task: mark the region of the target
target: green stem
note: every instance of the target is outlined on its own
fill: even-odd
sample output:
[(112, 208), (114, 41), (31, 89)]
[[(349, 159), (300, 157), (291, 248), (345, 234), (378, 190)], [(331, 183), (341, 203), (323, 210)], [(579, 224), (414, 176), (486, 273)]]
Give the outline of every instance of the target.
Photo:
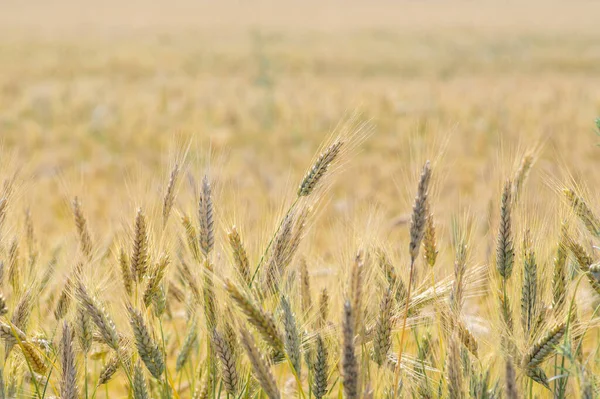
[[(162, 317), (158, 317), (161, 335), (163, 353), (165, 357), (165, 358), (164, 385), (165, 393), (171, 392), (169, 391), (168, 376), (168, 368), (166, 362), (167, 362), (166, 355), (166, 348), (164, 334), (163, 328)], [(170, 395), (167, 396), (170, 397)]]
[(85, 388), (85, 395), (86, 399), (88, 399), (88, 364), (87, 353), (85, 353), (84, 356), (84, 370)]

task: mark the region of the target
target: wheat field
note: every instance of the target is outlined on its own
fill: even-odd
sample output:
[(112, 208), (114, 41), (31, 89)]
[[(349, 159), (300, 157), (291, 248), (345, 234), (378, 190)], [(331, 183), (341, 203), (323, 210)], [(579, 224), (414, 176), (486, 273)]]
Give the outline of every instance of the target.
[(600, 4), (593, 2), (332, 1), (284, 2), (105, 1), (100, 4), (61, 0), (0, 2), (0, 339), (4, 344), (0, 376), (0, 398), (303, 398), (599, 398), (600, 268), (600, 121)]

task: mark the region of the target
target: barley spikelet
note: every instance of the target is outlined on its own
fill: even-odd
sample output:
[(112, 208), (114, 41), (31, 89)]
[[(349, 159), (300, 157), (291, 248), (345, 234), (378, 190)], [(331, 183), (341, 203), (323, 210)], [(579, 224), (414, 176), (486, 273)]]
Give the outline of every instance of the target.
[(504, 189), (502, 194), (500, 216), (500, 222), (498, 231), (496, 265), (498, 272), (503, 279), (506, 280), (510, 277), (513, 267), (514, 261), (514, 253), (511, 229), (511, 182), (507, 181), (504, 186)]
[(325, 326), (327, 322), (329, 313), (329, 297), (328, 293), (327, 288), (323, 288), (319, 300), (319, 315), (318, 322), (321, 327)]
[(548, 389), (550, 389), (548, 378), (542, 368), (537, 367), (535, 368), (528, 368), (526, 371), (527, 376), (530, 378), (534, 381), (542, 385)]
[(363, 255), (360, 251), (355, 257), (351, 271), (350, 282), (350, 290), (351, 304), (353, 312), (353, 318), (354, 322), (353, 331), (357, 332), (361, 326), (362, 320), (361, 318), (362, 314), (362, 292), (364, 268), (364, 262)]
[(505, 364), (505, 376), (504, 380), (505, 390), (505, 394), (507, 399), (518, 399), (518, 392), (514, 367), (512, 361), (507, 357)]
[(213, 203), (211, 195), (211, 188), (207, 176), (205, 175), (202, 182), (202, 186), (198, 204), (199, 232), (199, 247), (206, 258), (214, 246), (214, 230), (213, 207)]
[(529, 239), (529, 232), (525, 233), (523, 257), (524, 259), (521, 304), (521, 321), (523, 330), (526, 335), (531, 335), (533, 325), (536, 318), (537, 294), (537, 265), (534, 252), (531, 247), (531, 243)]
[(224, 386), (228, 394), (235, 396), (236, 395), (239, 377), (236, 367), (236, 359), (233, 352), (226, 339), (222, 337), (215, 331), (213, 334), (213, 342), (217, 356), (218, 356), (221, 363), (221, 374)]
[(379, 315), (377, 320), (375, 338), (373, 344), (374, 361), (381, 367), (387, 360), (387, 355), (391, 346), (391, 315), (393, 300), (390, 288), (388, 288), (385, 292), (381, 302)]
[(564, 307), (566, 296), (567, 279), (566, 274), (567, 247), (568, 243), (568, 233), (566, 224), (563, 223), (561, 227), (561, 234), (554, 260), (552, 289), (553, 293), (553, 297), (552, 306), (558, 314)]
[(149, 260), (148, 249), (149, 242), (146, 218), (141, 208), (138, 208), (136, 216), (135, 223), (133, 247), (130, 264), (131, 266), (131, 274), (138, 283), (142, 281), (146, 274)]
[(516, 203), (522, 191), (523, 186), (529, 174), (529, 172), (533, 164), (534, 160), (533, 154), (528, 153), (525, 154), (517, 171), (515, 174), (513, 182), (513, 190), (512, 194), (513, 200)]
[(395, 299), (398, 304), (404, 303), (407, 293), (406, 287), (403, 281), (397, 274), (393, 265), (389, 260), (383, 251), (379, 252), (378, 262), (383, 271), (387, 281), (391, 289), (393, 290)]
[(176, 371), (179, 372), (185, 365), (197, 340), (198, 335), (197, 330), (197, 323), (195, 317), (191, 323), (189, 327), (187, 332), (186, 337), (177, 357), (176, 366)]
[(175, 198), (175, 189), (177, 182), (180, 170), (179, 164), (176, 163), (171, 171), (169, 180), (163, 201), (162, 213), (163, 227), (167, 224), (174, 202)]
[(478, 357), (478, 343), (476, 338), (460, 319), (456, 319), (456, 324), (458, 336), (461, 342), (473, 355), (473, 356)]
[(131, 273), (131, 270), (127, 256), (124, 249), (122, 247), (119, 254), (119, 263), (123, 285), (124, 288), (127, 295), (131, 297), (133, 290), (133, 277)]
[(45, 374), (47, 370), (47, 366), (43, 358), (40, 354), (38, 349), (36, 349), (34, 345), (28, 342), (24, 341), (19, 344), (19, 346), (25, 359), (34, 372), (41, 375)]
[(509, 298), (503, 296), (501, 293), (499, 296), (501, 313), (503, 320), (508, 331), (512, 331), (513, 326), (512, 309)]
[(170, 263), (170, 259), (167, 254), (163, 254), (158, 262), (154, 268), (150, 276), (145, 290), (143, 296), (144, 303), (146, 307), (149, 307), (151, 303), (153, 298), (157, 295), (160, 289), (160, 285), (165, 275), (167, 267)]
[(233, 254), (236, 268), (238, 272), (245, 284), (249, 286), (252, 278), (247, 253), (243, 244), (240, 236), (235, 226), (233, 226), (228, 234), (229, 241)]
[(285, 349), (294, 371), (299, 378), (301, 375), (301, 366), (300, 343), (299, 334), (297, 329), (295, 317), (288, 301), (284, 296), (281, 300), (281, 305), (283, 312), (283, 318), (285, 334)]
[(128, 305), (129, 317), (139, 356), (150, 372), (155, 378), (159, 379), (163, 372), (165, 367), (163, 355), (160, 350), (158, 345), (152, 338), (144, 321), (142, 314), (137, 310)]
[(79, 282), (76, 287), (76, 295), (87, 313), (89, 315), (101, 334), (103, 341), (114, 350), (117, 351), (119, 347), (119, 337), (114, 323), (107, 313), (105, 309), (99, 304), (97, 300), (88, 293), (83, 283)]
[(359, 376), (358, 362), (355, 354), (354, 339), (354, 328), (355, 324), (353, 314), (354, 313), (350, 301), (345, 301), (344, 306), (342, 329), (343, 334), (342, 349), (342, 368), (343, 388), (346, 399), (357, 399), (359, 394), (358, 380)]
[[(11, 322), (13, 326), (23, 331), (26, 331), (29, 323), (30, 318), (33, 305), (33, 300), (32, 293), (31, 289), (25, 292), (21, 297), (14, 310), (11, 318)], [(5, 347), (5, 356), (8, 357), (12, 348), (17, 341), (11, 341), (13, 342), (7, 340)]]
[(456, 315), (459, 315), (463, 305), (464, 279), (466, 270), (467, 248), (466, 243), (462, 242), (457, 244), (456, 257), (454, 264), (454, 280), (451, 295), (451, 306)]
[(294, 213), (290, 212), (284, 219), (280, 228), (274, 240), (271, 252), (271, 257), (267, 266), (265, 286), (267, 291), (277, 291), (276, 286), (278, 279), (282, 274), (284, 269), (287, 265), (286, 263), (288, 250), (292, 236), (293, 222)]
[(204, 304), (204, 308), (207, 325), (210, 329), (216, 328), (217, 320), (216, 299), (214, 290), (213, 273), (213, 266), (206, 260), (204, 271), (203, 298)]
[(93, 325), (92, 321), (90, 317), (83, 306), (80, 303), (77, 308), (76, 319), (76, 328), (77, 336), (80, 348), (82, 352), (86, 354), (90, 351), (93, 339)]
[(103, 366), (100, 372), (98, 381), (98, 385), (103, 385), (109, 382), (119, 369), (120, 365), (119, 355), (116, 353), (114, 353)]
[(594, 275), (593, 273), (589, 272), (585, 272), (585, 274), (587, 278), (590, 285), (599, 296), (600, 294), (600, 283)]
[(76, 227), (78, 233), (80, 244), (81, 251), (85, 255), (87, 259), (91, 259), (92, 255), (92, 249), (93, 249), (91, 237), (87, 226), (87, 222), (85, 217), (81, 208), (81, 204), (77, 196), (72, 200), (72, 210)]
[(302, 307), (302, 311), (304, 315), (307, 315), (312, 306), (311, 290), (310, 283), (310, 276), (308, 270), (306, 259), (302, 258), (300, 261), (300, 292)]
[(271, 399), (280, 399), (281, 396), (275, 380), (270, 370), (269, 366), (262, 355), (260, 353), (250, 333), (246, 329), (242, 328), (240, 331), (242, 344), (246, 351), (248, 357), (252, 366), (253, 373), (267, 396)]
[(569, 189), (565, 189), (564, 193), (573, 210), (583, 223), (591, 234), (597, 237), (600, 237), (600, 221), (582, 197), (577, 196), (577, 195), (573, 190)]
[(73, 346), (73, 333), (67, 322), (63, 322), (63, 329), (60, 351), (60, 355), (62, 370), (60, 388), (61, 399), (78, 399), (77, 372), (75, 361), (75, 354)]
[(8, 276), (9, 282), (14, 292), (17, 294), (20, 292), (21, 286), (21, 273), (19, 265), (19, 253), (18, 242), (16, 238), (13, 240), (9, 250), (8, 272)]
[(202, 298), (199, 287), (194, 276), (187, 263), (180, 258), (180, 271), (184, 280), (188, 285), (190, 289), (195, 300), (196, 304), (201, 304)]
[(252, 300), (242, 293), (229, 279), (226, 283), (226, 289), (231, 297), (246, 316), (248, 321), (254, 326), (261, 335), (264, 341), (277, 351), (282, 352), (284, 349), (283, 341), (275, 323), (271, 316), (255, 305)]
[(57, 321), (60, 321), (67, 313), (69, 309), (71, 300), (71, 292), (72, 281), (70, 277), (69, 277), (64, 287), (58, 300), (54, 311), (54, 315)]
[(32, 268), (36, 261), (38, 256), (38, 252), (36, 248), (36, 243), (34, 230), (33, 223), (31, 216), (31, 212), (29, 208), (27, 208), (25, 214), (25, 222), (26, 238), (26, 242), (29, 253), (29, 264)]
[(193, 258), (198, 262), (200, 262), (200, 251), (198, 238), (196, 230), (192, 222), (189, 217), (184, 215), (182, 218), (182, 225), (183, 225), (189, 250), (192, 254)]
[(134, 368), (133, 384), (132, 388), (133, 394), (133, 399), (150, 399), (150, 397), (147, 386), (145, 377), (144, 376), (142, 366), (138, 361)]
[(457, 334), (456, 332), (449, 338), (448, 351), (446, 363), (446, 367), (448, 390), (448, 399), (462, 399), (464, 396), (462, 385), (462, 378), (460, 358), (460, 352)]
[(336, 141), (323, 151), (309, 170), (304, 177), (298, 189), (297, 193), (298, 197), (308, 196), (315, 188), (339, 153), (343, 145), (343, 141)]
[(551, 329), (533, 345), (525, 355), (523, 359), (523, 366), (528, 369), (534, 369), (538, 366), (555, 351), (555, 346), (559, 343), (565, 332), (566, 327), (566, 323), (559, 323)]
[(438, 253), (436, 241), (436, 233), (434, 219), (433, 215), (429, 208), (429, 202), (426, 202), (427, 212), (425, 230), (423, 238), (423, 242), (424, 256), (426, 262), (430, 267), (434, 267), (437, 259)]
[(16, 337), (21, 341), (26, 341), (26, 336), (24, 332), (16, 326), (8, 324), (0, 320), (0, 337), (7, 343), (12, 343), (13, 345), (17, 343)]
[(423, 168), (420, 178), (417, 195), (414, 202), (412, 215), (411, 219), (409, 251), (411, 258), (411, 263), (414, 263), (417, 258), (419, 250), (424, 233), (427, 213), (426, 205), (428, 196), (428, 188), (431, 175), (431, 170), (429, 161), (427, 161)]
[(316, 338), (316, 359), (313, 365), (313, 393), (316, 399), (322, 399), (326, 395), (328, 388), (328, 352), (324, 342), (320, 334)]
[(588, 271), (589, 267), (593, 264), (593, 260), (591, 256), (587, 252), (584, 247), (572, 239), (569, 239), (569, 248), (576, 260), (580, 267), (583, 272)]

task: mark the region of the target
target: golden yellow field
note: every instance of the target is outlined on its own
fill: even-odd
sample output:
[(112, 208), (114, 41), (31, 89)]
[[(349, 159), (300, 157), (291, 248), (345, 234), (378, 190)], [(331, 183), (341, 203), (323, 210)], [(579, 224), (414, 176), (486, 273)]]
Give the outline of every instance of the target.
[[(6, 343), (0, 397), (119, 398), (319, 398), (319, 361), (328, 349), (325, 398), (447, 397), (451, 398), (596, 397), (600, 389), (597, 339), (600, 242), (600, 137), (594, 121), (600, 114), (600, 2), (401, 2), (383, 1), (279, 2), (107, 1), (99, 4), (62, 0), (0, 3), (0, 236), (1, 283), (0, 336)], [(314, 191), (297, 198), (298, 188), (308, 170), (319, 162), (328, 164)], [(234, 225), (242, 238), (251, 272), (261, 264), (251, 285), (243, 276), (244, 257), (229, 242)], [(429, 159), (432, 175), (414, 209), (422, 169)], [(147, 328), (146, 356), (136, 340), (143, 334), (132, 326), (137, 313)], [(119, 370), (107, 384), (98, 385), (101, 371), (113, 359)], [(102, 332), (101, 317), (114, 319), (117, 342)], [(163, 217), (169, 178), (176, 173), (171, 210)], [(504, 280), (501, 270), (511, 247), (515, 257), (512, 275)], [(432, 268), (426, 262), (427, 245), (435, 241), (439, 254)], [(342, 149), (328, 163), (317, 156), (338, 143)], [(323, 288), (331, 298), (325, 321), (319, 303)], [(421, 238), (426, 220), (434, 220), (436, 237)], [(131, 270), (140, 274), (129, 294), (123, 280)], [(410, 242), (419, 247), (412, 284)], [(85, 351), (85, 326), (95, 333), (92, 347)], [(224, 345), (234, 353), (227, 371), (222, 356)], [(208, 224), (202, 206), (211, 201), (215, 210)], [(176, 367), (187, 337), (189, 351), (182, 367)], [(311, 299), (306, 298), (304, 261), (308, 271)], [(508, 298), (510, 311), (503, 311), (499, 299)], [(389, 288), (389, 309), (380, 306)], [(512, 194), (501, 207), (504, 187)], [(251, 361), (253, 348), (265, 356)], [(166, 358), (162, 372), (151, 369)], [(210, 183), (211, 196), (202, 182), (205, 175)], [(214, 235), (214, 247), (202, 239)], [(193, 229), (183, 227), (185, 216)]]

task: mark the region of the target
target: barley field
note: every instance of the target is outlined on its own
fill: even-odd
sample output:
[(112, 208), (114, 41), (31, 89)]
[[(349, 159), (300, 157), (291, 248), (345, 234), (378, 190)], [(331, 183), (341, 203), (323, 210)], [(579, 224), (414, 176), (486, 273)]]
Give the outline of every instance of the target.
[(184, 0), (145, 2), (9, 1), (0, 2), (0, 341), (0, 398), (212, 398), (451, 398), (600, 398), (600, 172), (600, 2), (403, 1), (211, 2)]

